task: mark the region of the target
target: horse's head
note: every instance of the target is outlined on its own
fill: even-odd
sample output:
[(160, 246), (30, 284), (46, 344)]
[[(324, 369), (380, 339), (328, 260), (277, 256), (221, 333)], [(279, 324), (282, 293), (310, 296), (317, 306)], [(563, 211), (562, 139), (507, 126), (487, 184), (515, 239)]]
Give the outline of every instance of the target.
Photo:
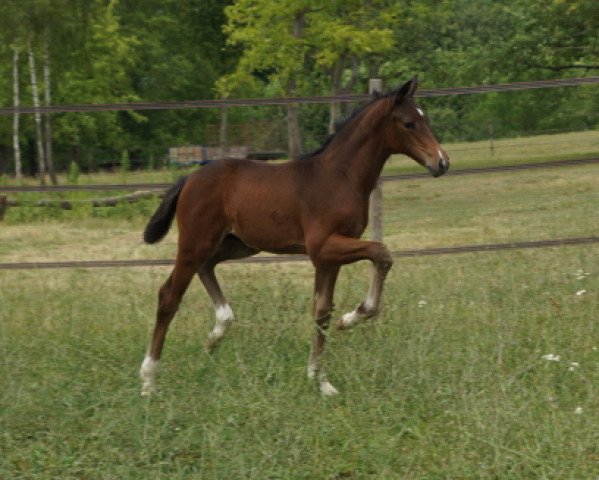
[(441, 147), (431, 130), (427, 115), (414, 101), (414, 94), (417, 88), (417, 78), (416, 76), (388, 96), (389, 100), (389, 120), (387, 124), (387, 139), (392, 153), (398, 153), (407, 155), (423, 166), (427, 168), (435, 178), (449, 171), (449, 158), (447, 154)]

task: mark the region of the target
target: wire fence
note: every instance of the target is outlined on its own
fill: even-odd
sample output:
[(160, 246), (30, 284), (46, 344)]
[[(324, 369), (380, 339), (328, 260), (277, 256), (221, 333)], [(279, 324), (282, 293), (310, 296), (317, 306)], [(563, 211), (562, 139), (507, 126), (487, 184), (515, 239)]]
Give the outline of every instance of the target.
[[(50, 113), (139, 110), (170, 110), (200, 108), (222, 108), (242, 106), (305, 104), (322, 104), (334, 102), (361, 102), (370, 100), (371, 95), (349, 94), (345, 95), (280, 98), (205, 100), (199, 101), (130, 103), (83, 105), (61, 105), (38, 107), (0, 108), (0, 115), (23, 114), (39, 112)], [(553, 247), (599, 243), (599, 236), (541, 240), (495, 244), (462, 245), (441, 247), (418, 250), (403, 250), (392, 252), (395, 257), (409, 257), (534, 248)], [(521, 82), (504, 84), (446, 88), (431, 90), (421, 90), (417, 96), (422, 97), (438, 97), (454, 95), (464, 95), (584, 85), (599, 83), (599, 77), (580, 78)], [(14, 187), (0, 186), (0, 198), (6, 208), (7, 200), (1, 193), (92, 191), (124, 191), (131, 190), (158, 193), (169, 187), (171, 183), (135, 183), (129, 184), (95, 185), (77, 185)], [(155, 260), (118, 260), (0, 263), (0, 269), (82, 268), (149, 266), (173, 265), (173, 260), (157, 259)], [(599, 163), (599, 158), (584, 158), (558, 161), (455, 170), (451, 171), (452, 176), (460, 175), (481, 174), (519, 170), (557, 167)], [(244, 263), (307, 261), (307, 256), (299, 256), (260, 256), (237, 261)], [(384, 182), (425, 177), (427, 173), (406, 173), (381, 177)], [(113, 205), (121, 201), (118, 197), (112, 197), (110, 202), (98, 202), (96, 206)], [(486, 146), (478, 146), (455, 150), (460, 151), (488, 150)], [(547, 139), (546, 145), (562, 142)], [(510, 145), (494, 145), (494, 148), (503, 148)], [(25, 201), (21, 204), (30, 204), (34, 202)], [(36, 203), (43, 206), (43, 202)]]
[[(370, 100), (372, 96), (368, 94), (343, 94), (343, 95), (286, 97), (245, 99), (196, 100), (167, 102), (140, 102), (70, 105), (57, 105), (33, 107), (0, 107), (0, 115), (46, 113), (90, 112), (103, 111), (132, 111), (155, 110), (169, 110), (203, 108), (225, 108), (230, 107), (305, 104), (314, 104), (352, 102), (362, 102)], [(423, 98), (487, 93), (586, 85), (599, 83), (599, 77), (589, 77), (585, 78), (576, 78), (519, 82), (502, 84), (456, 87), (433, 89), (424, 89), (417, 92), (416, 96)]]
[[(160, 192), (170, 187), (173, 183), (128, 183), (126, 184), (104, 184), (82, 185), (32, 186), (0, 186), (0, 194), (16, 193), (57, 192), (110, 191), (151, 191)], [(594, 157), (543, 162), (527, 163), (489, 167), (455, 169), (450, 171), (447, 175), (452, 176), (479, 174), (486, 174), (521, 170), (551, 168), (592, 164), (599, 163), (599, 157)], [(382, 176), (381, 180), (385, 182), (427, 177), (431, 175), (424, 172), (416, 172)]]
[[(452, 246), (412, 250), (399, 250), (391, 252), (392, 256), (399, 258), (420, 257), (438, 255), (450, 255), (483, 252), (490, 252), (555, 247), (576, 246), (599, 243), (599, 235), (589, 237), (581, 237), (502, 243), (496, 243)], [(75, 268), (84, 268), (88, 269), (101, 268), (148, 267), (172, 266), (175, 262), (171, 259), (138, 259), (136, 260), (106, 260), (72, 261), (26, 262), (0, 263), (0, 270), (29, 270)], [(262, 255), (259, 256), (227, 261), (226, 263), (238, 263), (245, 264), (252, 263), (263, 264), (293, 262), (305, 262), (310, 260), (306, 255)]]

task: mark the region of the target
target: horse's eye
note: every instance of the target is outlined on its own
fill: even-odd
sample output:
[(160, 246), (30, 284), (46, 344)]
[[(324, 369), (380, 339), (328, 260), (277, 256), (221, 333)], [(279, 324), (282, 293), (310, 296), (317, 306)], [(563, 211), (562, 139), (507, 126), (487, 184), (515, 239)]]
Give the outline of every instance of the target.
[(404, 125), (407, 129), (413, 130), (416, 127), (415, 122), (405, 122)]

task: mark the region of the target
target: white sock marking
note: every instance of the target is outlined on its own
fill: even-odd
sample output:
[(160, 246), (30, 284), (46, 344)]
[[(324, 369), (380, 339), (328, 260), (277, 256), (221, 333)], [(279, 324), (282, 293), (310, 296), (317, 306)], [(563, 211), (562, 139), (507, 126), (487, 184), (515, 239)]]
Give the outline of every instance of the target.
[(223, 305), (222, 305), (215, 308), (215, 312), (217, 320), (219, 323), (228, 321), (232, 321), (234, 319), (234, 315), (232, 310), (230, 306), (227, 304)]
[(357, 323), (360, 318), (360, 314), (358, 313), (357, 308), (354, 311), (347, 313), (342, 316), (342, 323), (345, 328), (348, 328), (352, 326), (356, 323)]
[(234, 315), (231, 307), (227, 304), (215, 307), (215, 313), (217, 321), (212, 331), (209, 336), (211, 340), (217, 340), (221, 339), (224, 335), (227, 329), (234, 319)]
[(146, 355), (140, 369), (140, 376), (142, 380), (142, 396), (148, 396), (153, 392), (154, 388), (155, 378), (158, 371), (159, 361), (153, 359), (148, 355)]

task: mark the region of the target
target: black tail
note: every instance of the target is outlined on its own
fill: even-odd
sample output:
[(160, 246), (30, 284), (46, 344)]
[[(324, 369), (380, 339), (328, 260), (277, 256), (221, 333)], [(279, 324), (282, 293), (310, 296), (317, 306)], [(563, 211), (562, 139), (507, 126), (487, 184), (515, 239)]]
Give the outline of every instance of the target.
[(181, 177), (166, 193), (161, 203), (151, 218), (144, 231), (143, 238), (146, 243), (151, 244), (158, 242), (166, 235), (170, 227), (176, 211), (177, 202), (182, 189), (188, 177)]

